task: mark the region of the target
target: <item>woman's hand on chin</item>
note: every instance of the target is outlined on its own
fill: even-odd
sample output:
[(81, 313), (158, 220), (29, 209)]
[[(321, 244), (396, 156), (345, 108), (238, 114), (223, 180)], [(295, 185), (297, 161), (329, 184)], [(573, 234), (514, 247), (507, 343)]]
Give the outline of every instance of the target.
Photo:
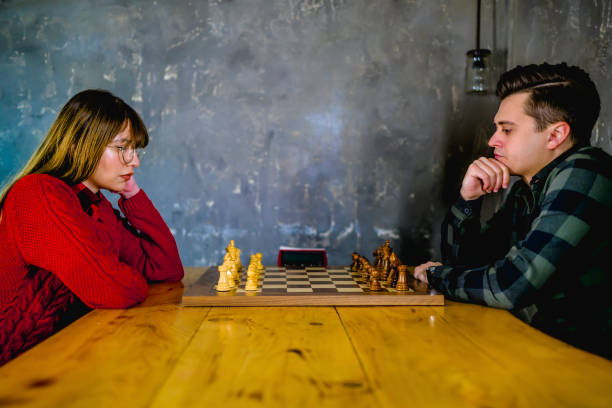
[(124, 199), (128, 199), (132, 197), (137, 194), (140, 190), (140, 188), (135, 181), (133, 174), (126, 182), (124, 189), (122, 191), (118, 192)]

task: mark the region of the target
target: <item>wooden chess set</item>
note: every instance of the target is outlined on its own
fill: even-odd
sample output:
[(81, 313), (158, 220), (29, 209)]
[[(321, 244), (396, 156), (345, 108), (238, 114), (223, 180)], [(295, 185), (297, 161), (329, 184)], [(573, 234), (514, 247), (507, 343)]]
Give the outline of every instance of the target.
[(407, 269), (393, 253), (388, 241), (374, 251), (375, 260), (373, 265), (363, 256), (353, 252), (351, 267), (285, 265), (264, 267), (261, 263), (261, 254), (251, 255), (249, 266), (245, 274), (240, 261), (240, 250), (236, 248), (232, 239), (226, 250), (223, 264), (217, 267), (211, 267), (195, 282), (185, 289), (182, 299), (183, 306), (302, 306), (371, 305), (444, 305), (443, 295), (429, 288), (428, 285), (414, 279)]

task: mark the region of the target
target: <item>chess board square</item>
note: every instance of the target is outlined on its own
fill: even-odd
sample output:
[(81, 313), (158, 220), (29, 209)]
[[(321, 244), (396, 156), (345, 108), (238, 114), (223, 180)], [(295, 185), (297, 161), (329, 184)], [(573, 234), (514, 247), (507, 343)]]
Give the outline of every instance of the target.
[(313, 271), (315, 272), (310, 272), (306, 275), (311, 276), (328, 276), (328, 274), (324, 272), (319, 272)]
[(346, 273), (346, 270), (344, 269), (328, 269), (327, 272), (331, 274), (332, 273)]
[(337, 283), (344, 284), (349, 283), (353, 283), (354, 281), (353, 279), (347, 278), (333, 278), (332, 281)]
[(337, 287), (337, 291), (340, 292), (363, 292), (363, 289), (359, 287)]
[(285, 282), (286, 280), (286, 278), (267, 278), (266, 277), (265, 282)]
[(312, 278), (312, 277), (308, 280), (311, 282), (333, 282), (332, 279), (331, 279), (327, 277), (316, 277)]
[(286, 276), (283, 274), (279, 274), (269, 273), (271, 274), (266, 274), (265, 277), (266, 279), (275, 278), (283, 278)]
[(284, 284), (267, 284), (267, 283), (263, 286), (261, 287), (264, 289), (286, 289), (288, 285)]
[(313, 289), (309, 287), (300, 287), (296, 288), (291, 287), (287, 288), (287, 292), (292, 293), (312, 293), (313, 291)]
[(308, 288), (312, 286), (307, 282), (298, 282), (300, 283), (295, 283), (287, 284), (287, 288)]
[(261, 292), (263, 294), (286, 294), (287, 292), (285, 288), (272, 288), (264, 287)]
[(314, 284), (314, 283), (310, 285), (312, 286), (310, 287), (315, 288), (334, 288), (337, 287), (333, 284)]
[(338, 293), (336, 289), (334, 288), (313, 288), (313, 293)]
[(293, 278), (288, 278), (287, 280), (287, 284), (293, 284), (291, 285), (300, 284), (307, 284), (309, 283), (308, 279), (301, 278), (297, 278), (291, 279)]
[(311, 271), (324, 271), (327, 269), (324, 267), (306, 267), (306, 270)]

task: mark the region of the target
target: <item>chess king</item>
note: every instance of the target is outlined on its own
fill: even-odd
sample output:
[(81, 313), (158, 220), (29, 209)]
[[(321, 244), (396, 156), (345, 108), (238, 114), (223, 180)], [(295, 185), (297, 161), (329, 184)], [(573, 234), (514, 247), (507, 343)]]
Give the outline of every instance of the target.
[[(501, 100), (494, 122), (496, 129), (488, 142), (495, 157), (482, 157), (471, 163), (463, 179), (459, 197), (446, 216), (442, 229), (442, 262), (428, 262), (415, 268), (414, 276), (451, 298), (507, 309), (530, 325), (571, 344), (612, 359), (612, 272), (608, 256), (612, 251), (612, 157), (600, 149), (590, 146), (591, 133), (600, 111), (600, 99), (595, 85), (587, 73), (577, 67), (544, 64), (517, 67), (503, 74), (497, 85), (497, 95)], [(480, 210), (483, 196), (509, 188), (501, 207), (485, 225), (480, 224)], [(520, 178), (510, 187), (510, 175)]]

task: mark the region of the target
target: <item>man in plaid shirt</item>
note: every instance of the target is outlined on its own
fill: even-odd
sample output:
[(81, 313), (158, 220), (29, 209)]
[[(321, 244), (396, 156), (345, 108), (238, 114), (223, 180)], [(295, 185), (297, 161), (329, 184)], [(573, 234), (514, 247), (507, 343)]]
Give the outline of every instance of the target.
[[(497, 86), (497, 95), (502, 100), (494, 120), (496, 130), (488, 143), (494, 150), (494, 158), (481, 157), (470, 164), (461, 185), (460, 196), (447, 215), (442, 228), (442, 263), (428, 262), (415, 268), (415, 276), (451, 298), (506, 309), (534, 327), (576, 346), (612, 359), (612, 258), (612, 157), (600, 149), (589, 146), (590, 135), (600, 111), (600, 100), (595, 86), (586, 73), (577, 67), (543, 64), (516, 67), (502, 75)], [(511, 174), (521, 177), (511, 188), (503, 205), (485, 225), (479, 221), (482, 196), (509, 187)]]

